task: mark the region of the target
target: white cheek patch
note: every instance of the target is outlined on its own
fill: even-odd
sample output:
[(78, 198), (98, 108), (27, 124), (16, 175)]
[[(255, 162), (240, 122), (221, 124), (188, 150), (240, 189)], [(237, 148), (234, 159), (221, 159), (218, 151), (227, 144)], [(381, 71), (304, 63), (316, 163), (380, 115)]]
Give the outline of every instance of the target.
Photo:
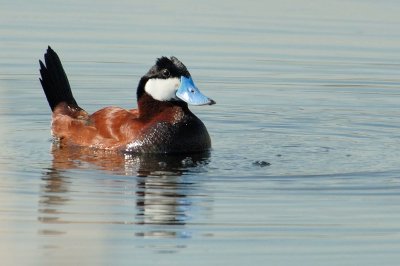
[(146, 84), (145, 87), (145, 91), (155, 99), (161, 101), (168, 101), (174, 99), (176, 99), (176, 92), (178, 88), (180, 85), (180, 79), (176, 78), (170, 78), (168, 79), (149, 79)]

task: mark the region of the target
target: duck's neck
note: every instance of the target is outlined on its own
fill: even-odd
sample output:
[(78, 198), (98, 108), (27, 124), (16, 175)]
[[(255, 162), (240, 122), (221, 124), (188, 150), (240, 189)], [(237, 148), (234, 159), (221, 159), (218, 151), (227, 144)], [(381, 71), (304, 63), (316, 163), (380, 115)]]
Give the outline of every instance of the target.
[(159, 101), (155, 100), (150, 96), (146, 93), (144, 93), (140, 98), (138, 102), (138, 105), (139, 117), (143, 119), (150, 119), (164, 112), (170, 112), (172, 113), (177, 111), (190, 112), (186, 103), (184, 102), (176, 101), (178, 102)]

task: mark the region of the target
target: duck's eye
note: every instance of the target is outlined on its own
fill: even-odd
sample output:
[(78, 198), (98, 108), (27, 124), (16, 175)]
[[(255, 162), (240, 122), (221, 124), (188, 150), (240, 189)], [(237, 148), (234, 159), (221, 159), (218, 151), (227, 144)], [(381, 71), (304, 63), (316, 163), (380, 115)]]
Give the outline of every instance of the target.
[(164, 78), (169, 78), (170, 77), (170, 73), (168, 69), (164, 69), (163, 71), (162, 69), (162, 74)]

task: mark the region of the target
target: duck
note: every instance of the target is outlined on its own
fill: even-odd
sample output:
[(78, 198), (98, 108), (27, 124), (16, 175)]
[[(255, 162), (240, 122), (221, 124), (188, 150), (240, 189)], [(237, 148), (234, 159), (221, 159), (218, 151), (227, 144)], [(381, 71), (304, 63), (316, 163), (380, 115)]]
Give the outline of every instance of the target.
[(72, 93), (68, 79), (58, 55), (49, 45), (44, 55), (44, 62), (39, 59), (40, 71), (40, 82), (52, 112), (51, 125), (51, 134), (54, 140), (61, 146), (73, 146), (105, 150), (120, 151), (126, 153), (153, 154), (174, 154), (206, 152), (211, 150), (211, 138), (203, 122), (189, 110), (188, 105), (214, 105), (215, 101), (201, 93), (195, 84), (186, 66), (174, 56), (169, 57), (163, 56), (157, 59), (154, 65), (140, 79), (136, 91), (137, 109), (126, 109), (119, 107), (111, 106), (103, 108), (91, 114), (87, 112), (78, 105)]

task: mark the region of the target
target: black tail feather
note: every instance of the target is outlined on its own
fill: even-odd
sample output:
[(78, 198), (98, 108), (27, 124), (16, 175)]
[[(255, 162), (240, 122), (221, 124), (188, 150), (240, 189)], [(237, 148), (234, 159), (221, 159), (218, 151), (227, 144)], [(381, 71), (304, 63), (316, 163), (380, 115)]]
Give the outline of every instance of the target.
[(66, 102), (68, 106), (75, 108), (79, 108), (73, 96), (69, 82), (62, 65), (60, 60), (57, 54), (49, 46), (44, 56), (45, 65), (41, 60), (39, 60), (40, 66), (40, 70), (41, 78), (39, 78), (45, 94), (51, 109), (53, 111), (58, 104), (62, 102)]

